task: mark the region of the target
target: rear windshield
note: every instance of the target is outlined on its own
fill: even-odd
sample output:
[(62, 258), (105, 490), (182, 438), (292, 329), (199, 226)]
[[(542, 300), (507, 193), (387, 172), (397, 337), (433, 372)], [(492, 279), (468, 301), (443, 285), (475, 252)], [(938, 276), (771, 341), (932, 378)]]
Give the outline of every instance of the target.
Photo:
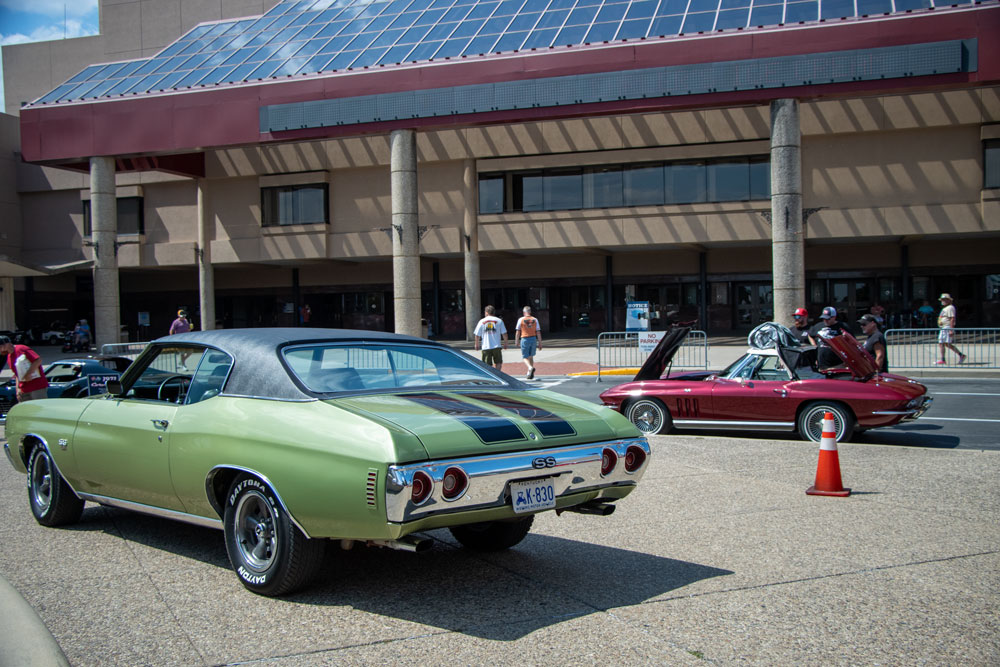
[(471, 360), (467, 355), (445, 348), (398, 345), (378, 345), (323, 344), (291, 347), (283, 351), (284, 360), (298, 380), (309, 390), (316, 393), (327, 393), (375, 390), (391, 390), (416, 387), (469, 386), (506, 386), (505, 382)]

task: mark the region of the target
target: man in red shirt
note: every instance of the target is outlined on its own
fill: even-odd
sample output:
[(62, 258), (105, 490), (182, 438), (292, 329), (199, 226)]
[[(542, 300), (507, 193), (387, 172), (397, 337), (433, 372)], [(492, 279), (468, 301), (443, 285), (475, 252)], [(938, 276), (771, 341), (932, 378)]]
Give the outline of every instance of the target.
[(18, 402), (43, 398), (47, 397), (48, 382), (41, 368), (42, 360), (32, 349), (24, 345), (14, 345), (8, 336), (0, 336), (0, 354), (7, 354), (7, 364), (13, 372), (16, 382)]

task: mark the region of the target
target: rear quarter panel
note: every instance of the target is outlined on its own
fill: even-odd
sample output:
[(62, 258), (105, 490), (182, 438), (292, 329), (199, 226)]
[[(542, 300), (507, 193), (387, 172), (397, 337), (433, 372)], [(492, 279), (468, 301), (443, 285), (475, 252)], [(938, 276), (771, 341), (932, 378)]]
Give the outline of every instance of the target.
[[(208, 499), (206, 480), (213, 467), (222, 466), (250, 469), (267, 478), (294, 518), (311, 536), (379, 538), (387, 534), (384, 501), (384, 486), (387, 466), (399, 460), (421, 460), (427, 457), (416, 437), (401, 429), (391, 429), (319, 401), (289, 402), (219, 396), (181, 409), (170, 427), (170, 468), (175, 489), (187, 511), (200, 516), (217, 516)], [(365, 501), (369, 471), (374, 471), (378, 486), (374, 507)]]
[(789, 397), (795, 399), (799, 408), (806, 403), (818, 400), (832, 400), (846, 404), (853, 412), (860, 427), (865, 428), (890, 425), (898, 422), (903, 417), (872, 415), (873, 411), (902, 409), (913, 396), (908, 393), (904, 393), (890, 383), (880, 383), (875, 381), (859, 382), (848, 379), (810, 379), (789, 384)]

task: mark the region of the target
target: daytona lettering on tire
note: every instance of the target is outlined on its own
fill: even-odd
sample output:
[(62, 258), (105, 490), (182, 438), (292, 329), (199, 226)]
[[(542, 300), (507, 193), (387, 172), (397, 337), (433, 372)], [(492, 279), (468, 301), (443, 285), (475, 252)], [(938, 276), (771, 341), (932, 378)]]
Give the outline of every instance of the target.
[(308, 539), (291, 521), (272, 490), (259, 479), (243, 474), (232, 482), (227, 497), (224, 516), (224, 529), (227, 552), (234, 570), (246, 588), (261, 595), (276, 596), (292, 592), (308, 583), (322, 565), (325, 542)]

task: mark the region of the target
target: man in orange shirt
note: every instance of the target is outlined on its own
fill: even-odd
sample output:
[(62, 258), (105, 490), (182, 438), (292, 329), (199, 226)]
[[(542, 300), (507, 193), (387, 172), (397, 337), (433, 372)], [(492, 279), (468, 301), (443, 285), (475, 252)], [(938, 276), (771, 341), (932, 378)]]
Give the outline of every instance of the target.
[(531, 307), (526, 305), (523, 309), (523, 315), (516, 323), (515, 344), (519, 344), (524, 362), (527, 367), (527, 379), (533, 379), (535, 372), (533, 358), (537, 351), (541, 349), (541, 339), (539, 321), (531, 315)]

